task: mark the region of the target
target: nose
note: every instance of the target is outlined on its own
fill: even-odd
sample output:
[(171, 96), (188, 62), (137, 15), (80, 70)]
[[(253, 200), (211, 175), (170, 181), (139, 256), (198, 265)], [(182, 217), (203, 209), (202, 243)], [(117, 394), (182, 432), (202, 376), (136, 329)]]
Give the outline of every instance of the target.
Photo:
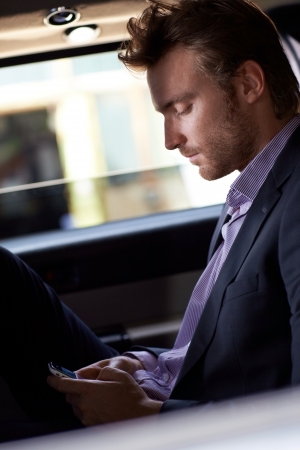
[(169, 150), (173, 150), (177, 148), (186, 143), (186, 140), (180, 129), (174, 120), (169, 120), (165, 119), (164, 129), (165, 135), (165, 147)]

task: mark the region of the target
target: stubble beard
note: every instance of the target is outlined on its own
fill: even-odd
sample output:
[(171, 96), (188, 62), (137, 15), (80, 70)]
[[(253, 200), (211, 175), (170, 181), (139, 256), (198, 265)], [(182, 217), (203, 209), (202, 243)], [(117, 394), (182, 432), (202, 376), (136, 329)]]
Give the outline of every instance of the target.
[(243, 112), (236, 105), (231, 103), (225, 106), (223, 113), (207, 138), (205, 147), (209, 149), (206, 154), (207, 164), (199, 167), (199, 172), (202, 178), (210, 181), (218, 179), (230, 174), (235, 170), (242, 171), (257, 154), (258, 127), (250, 115)]

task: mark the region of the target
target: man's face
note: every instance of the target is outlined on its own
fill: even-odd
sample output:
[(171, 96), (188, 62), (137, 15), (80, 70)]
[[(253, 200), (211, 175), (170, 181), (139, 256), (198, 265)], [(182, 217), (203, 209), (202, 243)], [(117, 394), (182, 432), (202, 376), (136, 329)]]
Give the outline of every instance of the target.
[(247, 108), (240, 107), (238, 97), (234, 97), (234, 106), (228, 99), (227, 95), (209, 78), (196, 69), (195, 55), (180, 47), (176, 47), (171, 50), (154, 66), (148, 69), (147, 78), (154, 106), (165, 117), (165, 145), (167, 149), (172, 150), (178, 148), (181, 154), (189, 159), (192, 164), (197, 165), (201, 176), (208, 180), (218, 179), (236, 170), (243, 170), (256, 153), (257, 143), (256, 144), (257, 129)]

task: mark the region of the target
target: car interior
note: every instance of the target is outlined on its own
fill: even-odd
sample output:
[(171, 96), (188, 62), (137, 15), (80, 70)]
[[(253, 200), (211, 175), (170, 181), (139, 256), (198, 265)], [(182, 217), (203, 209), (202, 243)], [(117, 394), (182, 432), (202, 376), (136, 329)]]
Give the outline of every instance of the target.
[[(126, 27), (128, 19), (141, 13), (148, 4), (143, 0), (87, 0), (83, 3), (75, 1), (67, 5), (51, 0), (14, 0), (0, 4), (0, 245), (17, 254), (57, 291), (63, 301), (105, 342), (123, 352), (135, 344), (170, 348), (174, 341), (193, 288), (206, 264), (210, 241), (230, 185), (237, 173), (213, 182), (201, 180), (197, 168), (193, 167), (174, 151), (164, 149), (163, 120), (153, 109), (144, 74), (132, 74), (118, 61), (117, 50), (128, 37)], [(294, 71), (299, 77), (300, 37), (298, 24), (300, 1), (256, 0), (258, 4), (271, 15), (277, 25)], [(0, 391), (6, 417), (23, 419), (23, 414), (1, 380)]]

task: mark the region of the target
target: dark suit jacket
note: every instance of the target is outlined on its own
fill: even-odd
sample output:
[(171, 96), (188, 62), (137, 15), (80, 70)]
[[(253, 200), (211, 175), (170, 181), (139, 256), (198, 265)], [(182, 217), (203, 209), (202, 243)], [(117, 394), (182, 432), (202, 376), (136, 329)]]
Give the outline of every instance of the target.
[[(222, 400), (300, 383), (300, 128), (293, 135), (275, 163), (251, 207), (230, 251), (209, 298), (193, 337), (170, 399), (164, 403), (162, 411), (176, 409), (196, 404)], [(215, 235), (211, 247), (212, 251), (220, 231), (221, 222)]]

